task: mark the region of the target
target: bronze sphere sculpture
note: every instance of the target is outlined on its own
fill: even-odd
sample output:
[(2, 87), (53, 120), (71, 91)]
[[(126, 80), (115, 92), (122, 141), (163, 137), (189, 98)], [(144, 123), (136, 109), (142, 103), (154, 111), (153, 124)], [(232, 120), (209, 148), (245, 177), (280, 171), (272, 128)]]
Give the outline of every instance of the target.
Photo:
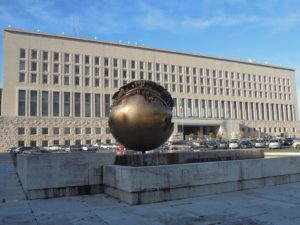
[(109, 125), (111, 132), (115, 139), (126, 147), (126, 148), (142, 152), (156, 148), (163, 144), (170, 136), (172, 134), (174, 125), (171, 121), (172, 117), (173, 100), (169, 92), (161, 86), (154, 82), (142, 80), (138, 80), (127, 84), (120, 88), (113, 96), (113, 103), (109, 118)]

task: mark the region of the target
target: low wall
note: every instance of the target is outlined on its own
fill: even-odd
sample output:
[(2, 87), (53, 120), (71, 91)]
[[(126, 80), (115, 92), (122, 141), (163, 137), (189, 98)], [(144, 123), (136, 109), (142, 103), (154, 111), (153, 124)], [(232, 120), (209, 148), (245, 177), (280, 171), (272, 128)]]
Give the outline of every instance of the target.
[(17, 157), (17, 171), (25, 193), (28, 199), (47, 198), (73, 195), (103, 193), (103, 176), (102, 169), (103, 165), (114, 164), (115, 160), (115, 153), (76, 152), (74, 153), (67, 153), (19, 154)]
[(193, 152), (174, 152), (170, 153), (148, 154), (126, 155), (120, 156), (116, 156), (116, 165), (133, 166), (152, 166), (161, 165), (180, 164), (202, 162), (234, 160), (252, 159), (259, 158), (264, 158), (264, 150), (260, 149), (244, 149), (240, 150), (216, 150)]
[(103, 176), (104, 192), (109, 195), (131, 204), (140, 204), (158, 202), (220, 193), (281, 184), (300, 181), (300, 157), (285, 157), (281, 158), (266, 158), (242, 160), (210, 162), (170, 165), (135, 167), (112, 165), (104, 166)]

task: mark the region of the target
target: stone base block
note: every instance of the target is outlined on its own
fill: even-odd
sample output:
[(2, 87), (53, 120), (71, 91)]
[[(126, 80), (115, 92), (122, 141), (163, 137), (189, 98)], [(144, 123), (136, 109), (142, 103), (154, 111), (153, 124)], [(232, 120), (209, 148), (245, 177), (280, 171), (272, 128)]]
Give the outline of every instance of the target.
[(262, 187), (282, 184), (300, 181), (300, 157), (286, 157), (284, 158), (276, 158), (243, 160), (200, 163), (139, 167), (135, 167), (108, 165), (104, 167), (104, 193), (121, 200), (132, 205), (159, 202), (221, 193)]

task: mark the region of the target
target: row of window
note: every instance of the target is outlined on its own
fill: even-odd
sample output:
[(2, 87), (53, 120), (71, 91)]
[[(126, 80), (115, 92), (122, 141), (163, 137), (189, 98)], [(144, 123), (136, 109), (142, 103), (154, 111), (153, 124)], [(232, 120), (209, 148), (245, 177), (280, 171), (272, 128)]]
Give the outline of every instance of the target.
[[(214, 70), (178, 65), (171, 65), (158, 63), (138, 61), (132, 60), (103, 57), (103, 64), (101, 64), (101, 57), (97, 56), (92, 57), (87, 55), (54, 52), (52, 52), (53, 57), (51, 61), (50, 51), (43, 51), (31, 50), (30, 65), (30, 71), (37, 71), (39, 63), (36, 61), (38, 58), (38, 52), (41, 52), (42, 57), (41, 68), (41, 72), (49, 72), (50, 69), (48, 61), (53, 63), (53, 73), (60, 73), (61, 58), (63, 55), (63, 72), (66, 74), (82, 74), (81, 68), (84, 68), (84, 75), (91, 75), (92, 66), (95, 66), (95, 76), (98, 76), (100, 63), (103, 67), (130, 69), (134, 70), (138, 69), (142, 71), (146, 69), (146, 65), (148, 71), (154, 71), (154, 67), (156, 72), (169, 73), (175, 74), (175, 73), (188, 75), (201, 76), (225, 78), (226, 79), (260, 82), (277, 84), (290, 85), (290, 79), (286, 78), (279, 78), (235, 72), (231, 72), (213, 69)], [(28, 49), (20, 49), (20, 71), (26, 71), (26, 62)], [(108, 75), (109, 68), (104, 68), (102, 73)], [(75, 63), (73, 72), (71, 72), (71, 62)], [(85, 66), (81, 66), (81, 64), (85, 64)]]
[[(40, 128), (34, 127), (29, 128), (27, 132), (24, 131), (26, 131), (25, 127), (19, 127), (18, 130), (18, 135), (28, 135), (28, 134), (32, 135), (36, 135), (40, 134), (45, 135), (63, 135), (61, 134), (67, 135), (74, 134), (78, 135), (83, 134), (101, 134), (101, 127), (97, 127), (93, 129), (88, 127), (86, 128), (77, 127), (73, 128), (69, 127), (65, 127), (62, 129), (58, 128), (60, 127), (55, 127), (51, 128), (45, 127)], [(110, 129), (106, 127), (105, 134), (110, 134)]]
[[(73, 144), (77, 145), (88, 144), (96, 143), (100, 143), (102, 142), (101, 139), (96, 139), (94, 143), (91, 139), (84, 140), (78, 139), (77, 139), (73, 142), (72, 142), (68, 139), (62, 141), (58, 140), (54, 140), (50, 142), (51, 141), (45, 140), (40, 141), (34, 140), (30, 140), (27, 142), (24, 141), (26, 140), (19, 140), (18, 142), (18, 146), (20, 147), (27, 146), (36, 147), (38, 146), (47, 147), (51, 145), (64, 145), (69, 146)], [(111, 143), (111, 139), (107, 139), (106, 138), (105, 143)]]
[(293, 121), (296, 119), (295, 114), (295, 106), (286, 104), (262, 103), (233, 101), (213, 100), (186, 99), (185, 99), (173, 98), (174, 102), (173, 115), (175, 117), (187, 117), (210, 118), (227, 118), (231, 119), (252, 120), (270, 120), (289, 121)]
[[(42, 91), (32, 90), (28, 91), (24, 90), (18, 90), (18, 116), (42, 116), (46, 117), (50, 116), (57, 117), (68, 117), (72, 116), (77, 117), (108, 117), (110, 110), (110, 94), (102, 94), (83, 93), (77, 92), (74, 93), (70, 92), (46, 91)], [(104, 103), (102, 108), (101, 102), (105, 102)]]

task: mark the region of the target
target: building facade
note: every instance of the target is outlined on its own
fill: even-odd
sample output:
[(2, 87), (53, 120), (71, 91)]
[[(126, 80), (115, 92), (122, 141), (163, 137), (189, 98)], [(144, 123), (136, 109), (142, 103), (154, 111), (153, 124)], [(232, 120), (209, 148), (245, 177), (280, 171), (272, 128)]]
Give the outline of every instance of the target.
[(3, 142), (1, 148), (20, 145), (45, 146), (55, 144), (82, 144), (100, 142), (115, 142), (108, 128), (108, 118), (114, 92), (123, 85), (133, 80), (144, 79), (155, 81), (165, 87), (171, 94), (175, 103), (173, 111), (173, 120), (175, 124), (174, 135), (178, 133), (191, 136), (198, 136), (211, 135), (227, 138), (284, 134), (290, 136), (296, 136), (298, 132), (297, 128), (298, 120), (295, 70), (290, 68), (199, 55), (118, 43), (106, 42), (95, 40), (10, 29), (3, 30), (4, 61), (3, 72), (4, 78), (1, 119)]

